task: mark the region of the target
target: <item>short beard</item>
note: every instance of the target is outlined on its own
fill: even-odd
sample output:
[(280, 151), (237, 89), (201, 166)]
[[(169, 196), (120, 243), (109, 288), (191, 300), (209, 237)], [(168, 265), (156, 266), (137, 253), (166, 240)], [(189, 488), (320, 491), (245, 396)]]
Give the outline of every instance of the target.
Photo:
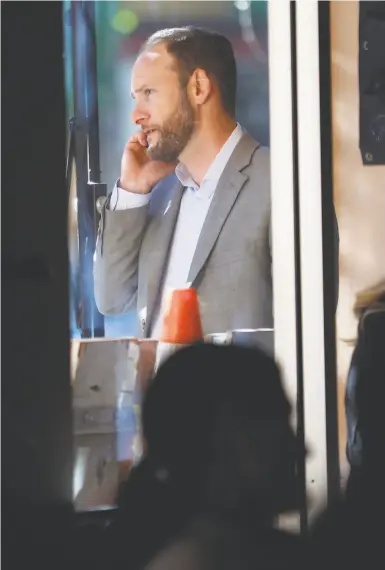
[(149, 157), (153, 160), (169, 163), (177, 161), (180, 155), (186, 147), (192, 136), (195, 125), (195, 112), (187, 97), (187, 92), (182, 90), (180, 105), (177, 114), (171, 117), (158, 129), (160, 136), (160, 140), (153, 146), (148, 148), (147, 152)]

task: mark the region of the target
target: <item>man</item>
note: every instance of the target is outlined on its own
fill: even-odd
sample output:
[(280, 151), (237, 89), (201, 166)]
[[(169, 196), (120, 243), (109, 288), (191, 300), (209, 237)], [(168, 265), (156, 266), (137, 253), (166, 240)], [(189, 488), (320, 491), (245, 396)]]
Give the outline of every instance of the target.
[(120, 178), (103, 208), (95, 259), (95, 299), (101, 313), (115, 315), (127, 312), (137, 303), (142, 336), (159, 338), (165, 296), (170, 289), (191, 286), (198, 290), (204, 334), (243, 328), (269, 328), (273, 326), (270, 242), (270, 172), (269, 153), (235, 122), (236, 64), (230, 41), (219, 34), (193, 27), (162, 30), (149, 38), (134, 65), (132, 76), (132, 95), (136, 103), (132, 119), (140, 129), (128, 142), (123, 153)]

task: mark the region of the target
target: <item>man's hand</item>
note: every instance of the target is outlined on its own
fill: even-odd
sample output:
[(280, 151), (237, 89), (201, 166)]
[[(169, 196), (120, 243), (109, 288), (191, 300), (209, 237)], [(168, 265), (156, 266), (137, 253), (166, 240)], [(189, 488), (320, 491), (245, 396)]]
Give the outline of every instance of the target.
[(130, 138), (125, 147), (122, 158), (121, 165), (120, 187), (127, 191), (139, 194), (147, 194), (152, 190), (157, 183), (168, 175), (175, 169), (176, 163), (167, 163), (159, 161), (154, 161), (149, 158), (147, 152), (147, 136), (140, 130)]

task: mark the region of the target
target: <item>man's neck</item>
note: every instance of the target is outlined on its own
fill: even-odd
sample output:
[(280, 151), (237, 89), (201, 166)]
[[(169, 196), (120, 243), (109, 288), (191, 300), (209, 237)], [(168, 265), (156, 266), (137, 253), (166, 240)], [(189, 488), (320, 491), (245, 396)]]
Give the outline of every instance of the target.
[(200, 127), (194, 135), (179, 159), (188, 171), (190, 175), (199, 187), (208, 170), (223, 146), (231, 135), (236, 127), (236, 122), (231, 119), (223, 119), (217, 122), (215, 121)]

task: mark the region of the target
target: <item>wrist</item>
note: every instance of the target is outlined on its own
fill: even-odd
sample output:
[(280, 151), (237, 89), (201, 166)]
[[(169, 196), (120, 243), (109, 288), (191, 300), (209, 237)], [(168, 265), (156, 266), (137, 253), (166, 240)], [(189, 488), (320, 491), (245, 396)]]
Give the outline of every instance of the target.
[(131, 183), (125, 181), (124, 177), (121, 176), (117, 181), (117, 185), (120, 189), (130, 193), (137, 194), (147, 194), (151, 192), (152, 188), (147, 189), (147, 188), (134, 187), (131, 180)]

